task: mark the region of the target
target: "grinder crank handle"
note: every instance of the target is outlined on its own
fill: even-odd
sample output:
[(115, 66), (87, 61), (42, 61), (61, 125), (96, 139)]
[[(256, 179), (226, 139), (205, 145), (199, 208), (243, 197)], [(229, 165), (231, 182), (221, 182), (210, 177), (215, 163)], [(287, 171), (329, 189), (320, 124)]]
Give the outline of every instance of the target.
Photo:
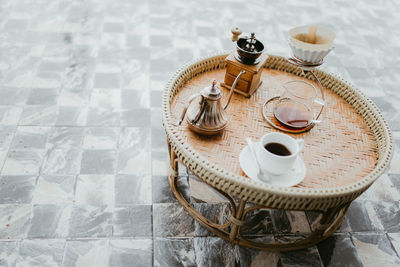
[(230, 91), (227, 102), (224, 107), (223, 109), (225, 110), (228, 106), (230, 102), (235, 88), (239, 78), (240, 78), (241, 75), (245, 73), (245, 72), (243, 69), (237, 76), (232, 85)]

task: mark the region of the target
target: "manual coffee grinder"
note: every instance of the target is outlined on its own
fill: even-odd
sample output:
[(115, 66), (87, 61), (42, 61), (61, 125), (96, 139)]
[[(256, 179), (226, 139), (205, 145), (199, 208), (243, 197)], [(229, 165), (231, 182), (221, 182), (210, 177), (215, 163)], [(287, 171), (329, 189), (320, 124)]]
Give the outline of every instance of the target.
[(227, 67), (224, 82), (220, 85), (230, 90), (236, 78), (238, 78), (234, 91), (246, 97), (249, 97), (255, 93), (262, 83), (261, 79), (262, 68), (267, 60), (268, 56), (264, 51), (264, 46), (260, 41), (255, 38), (255, 34), (252, 33), (248, 36), (238, 37), (243, 33), (237, 26), (231, 30), (232, 34), (232, 41), (236, 43), (236, 50), (226, 57)]

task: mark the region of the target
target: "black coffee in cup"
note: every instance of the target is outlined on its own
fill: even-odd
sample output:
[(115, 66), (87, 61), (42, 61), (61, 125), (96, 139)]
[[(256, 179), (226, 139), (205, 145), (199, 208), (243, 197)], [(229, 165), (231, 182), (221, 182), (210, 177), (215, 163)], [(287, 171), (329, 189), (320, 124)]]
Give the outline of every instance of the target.
[(292, 154), (288, 148), (284, 145), (279, 143), (271, 142), (272, 143), (267, 143), (264, 147), (266, 150), (276, 155), (283, 156), (289, 156)]

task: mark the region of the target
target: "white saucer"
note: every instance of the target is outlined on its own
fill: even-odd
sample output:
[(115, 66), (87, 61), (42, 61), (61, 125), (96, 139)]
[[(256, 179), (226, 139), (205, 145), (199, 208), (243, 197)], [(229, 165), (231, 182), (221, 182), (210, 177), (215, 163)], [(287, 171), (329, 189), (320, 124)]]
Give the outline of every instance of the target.
[(300, 156), (298, 156), (292, 169), (288, 172), (280, 175), (276, 175), (270, 174), (269, 176), (269, 180), (262, 180), (257, 177), (258, 166), (257, 166), (253, 155), (250, 151), (248, 145), (240, 152), (239, 159), (240, 165), (245, 174), (250, 178), (257, 181), (270, 184), (276, 186), (288, 187), (293, 186), (299, 183), (305, 178), (306, 170), (304, 162)]

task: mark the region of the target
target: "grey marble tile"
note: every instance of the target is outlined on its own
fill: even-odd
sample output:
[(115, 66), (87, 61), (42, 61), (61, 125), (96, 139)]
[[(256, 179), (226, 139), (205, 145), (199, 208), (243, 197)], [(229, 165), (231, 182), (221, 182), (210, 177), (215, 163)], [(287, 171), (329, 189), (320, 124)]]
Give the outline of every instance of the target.
[(165, 132), (163, 129), (152, 129), (151, 133), (152, 139), (152, 148), (167, 147), (166, 137)]
[(153, 241), (150, 239), (139, 239), (135, 240), (125, 239), (115, 239), (110, 241), (110, 245), (109, 266), (123, 267), (124, 266), (143, 266), (143, 267), (152, 265), (152, 245)]
[(72, 204), (74, 200), (75, 187), (76, 181), (76, 176), (55, 176), (43, 175), (38, 178), (33, 194), (32, 203), (35, 204)]
[(400, 213), (398, 212), (400, 208), (400, 202), (396, 201), (398, 202), (389, 203), (377, 202), (370, 202), (373, 207), (373, 211), (376, 216), (376, 224), (380, 223), (381, 227), (386, 230), (384, 231), (391, 232), (399, 232), (400, 230)]
[(121, 114), (121, 126), (131, 127), (135, 127), (148, 128), (151, 126), (150, 121), (150, 110), (148, 107), (147, 109), (141, 108), (134, 108), (136, 109), (131, 109), (122, 111)]
[(77, 178), (75, 198), (75, 203), (79, 205), (101, 206), (106, 205), (113, 207), (115, 198), (114, 195), (115, 175), (81, 175)]
[(70, 222), (69, 231), (69, 236), (74, 237), (106, 237), (111, 236), (112, 232), (112, 218), (113, 208), (108, 206), (98, 206), (100, 207), (91, 206), (75, 205), (73, 208)]
[(84, 136), (84, 130), (83, 128), (73, 127), (55, 127), (50, 130), (50, 131), (48, 139), (48, 146), (49, 148), (60, 149), (69, 149), (73, 148), (76, 149), (81, 148), (82, 143)]
[(398, 256), (400, 256), (400, 233), (389, 233), (388, 236), (389, 240), (390, 240), (393, 247), (397, 253)]
[[(396, 183), (396, 179), (391, 179), (391, 177), (387, 174), (383, 174), (380, 178), (376, 180), (366, 192), (366, 193), (368, 200), (384, 203), (392, 203), (398, 201), (400, 201), (400, 196), (399, 192), (400, 188), (396, 186), (393, 182), (394, 180)], [(396, 164), (395, 162), (392, 163)], [(397, 183), (399, 182), (398, 180)]]
[(151, 110), (151, 128), (154, 129), (161, 129), (163, 127), (162, 124), (162, 113), (161, 108), (157, 107), (152, 107)]
[(398, 193), (400, 193), (400, 174), (389, 174), (388, 176), (392, 183), (392, 188), (395, 188)]
[(82, 156), (81, 166), (80, 173), (83, 174), (115, 174), (116, 170), (117, 155), (116, 150), (84, 150)]
[(2, 170), (2, 175), (35, 175), (39, 173), (40, 166), (41, 166), (44, 155), (44, 151), (35, 149), (30, 149), (26, 150), (10, 150), (7, 157)]
[(130, 110), (133, 109), (142, 108), (146, 109), (150, 108), (150, 94), (148, 91), (140, 90), (122, 90), (121, 93), (121, 108)]
[(78, 107), (60, 106), (58, 110), (58, 116), (56, 121), (54, 125), (59, 126), (82, 126), (86, 125), (88, 109), (87, 107)]
[(0, 239), (9, 239), (24, 238), (27, 236), (27, 232), (29, 228), (31, 217), (32, 206), (28, 204), (23, 205), (9, 204), (0, 205), (0, 214), (3, 216), (0, 216)]
[(281, 252), (280, 255), (280, 263), (282, 267), (289, 266), (318, 266), (322, 267), (325, 265), (323, 265), (320, 257), (318, 251), (318, 250), (315, 246), (310, 248), (295, 251), (285, 252)]
[[(152, 202), (155, 203), (170, 203), (177, 202), (177, 201), (173, 194), (168, 181), (168, 176), (152, 176)], [(177, 179), (185, 179), (188, 177), (180, 177)]]
[(57, 102), (57, 98), (59, 94), (59, 90), (55, 89), (45, 88), (35, 88), (31, 89), (29, 97), (26, 103), (28, 105), (55, 105)]
[(31, 226), (28, 233), (28, 238), (47, 238), (66, 237), (68, 234), (68, 229), (71, 216), (72, 209), (72, 205), (62, 205), (45, 204), (41, 205), (34, 205), (32, 211), (33, 215), (31, 221)]
[[(195, 226), (194, 221), (183, 209), (179, 204), (174, 204), (153, 204), (153, 221), (154, 237), (181, 237), (194, 236), (195, 232)], [(170, 227), (171, 225), (175, 225), (175, 227)]]
[(345, 265), (354, 266), (364, 266), (358, 254), (356, 249), (351, 241), (349, 235), (335, 234), (334, 235), (323, 241), (317, 245), (320, 256), (322, 260), (324, 266), (347, 266)]
[(383, 229), (382, 228), (381, 224), (374, 213), (374, 209), (370, 202), (364, 202), (356, 200), (352, 202), (346, 214), (345, 219), (351, 231), (367, 231)]
[(45, 149), (46, 147), (47, 139), (49, 128), (47, 127), (24, 126), (19, 126), (17, 130), (11, 144), (10, 149)]
[(116, 205), (135, 204), (152, 204), (152, 185), (151, 176), (126, 175), (117, 175), (115, 179), (115, 201)]
[[(152, 179), (153, 183), (152, 184), (152, 193), (153, 203), (176, 203), (177, 201), (175, 197), (169, 184), (168, 176), (153, 176)], [(183, 196), (187, 200), (185, 201), (191, 202), (191, 193), (188, 182), (188, 176), (179, 176), (177, 182), (177, 186)]]
[(235, 266), (234, 245), (222, 239), (215, 237), (198, 237), (193, 239), (193, 244), (195, 252), (196, 264), (198, 266)]
[(385, 233), (358, 233), (356, 234), (352, 234), (352, 239), (355, 246), (357, 250), (359, 256), (364, 266), (396, 266), (400, 265), (400, 259), (396, 253), (393, 249), (391, 243)]
[(152, 237), (152, 209), (151, 205), (131, 205), (129, 206), (124, 206), (115, 208), (113, 215), (113, 236), (122, 237)]
[(97, 239), (92, 240), (88, 239), (89, 240), (68, 240), (66, 243), (64, 255), (62, 263), (62, 267), (88, 266), (108, 267), (109, 255), (110, 250), (109, 245), (109, 239)]
[(25, 240), (21, 241), (19, 248), (19, 257), (17, 262), (17, 266), (61, 266), (64, 253), (65, 240), (61, 239), (48, 239), (46, 240)]
[(4, 176), (0, 178), (0, 204), (27, 204), (31, 203), (36, 181), (36, 176)]
[(272, 220), (272, 215), (270, 210), (255, 210), (257, 211), (252, 211), (247, 214), (244, 220), (244, 224), (241, 228), (241, 235), (246, 237), (251, 236), (260, 236), (270, 234), (275, 232), (274, 227)]
[[(236, 245), (234, 252), (235, 256), (236, 266), (272, 266), (270, 267), (282, 266), (281, 262), (279, 262), (280, 256), (280, 252), (275, 252), (255, 249), (249, 248), (242, 246)], [(266, 236), (261, 238), (260, 237), (252, 239), (250, 241), (266, 242), (270, 242), (270, 236)]]
[(16, 242), (4, 241), (6, 242), (0, 242), (0, 265), (6, 267), (11, 267), (16, 265), (16, 263), (18, 256), (18, 243)]
[(96, 73), (95, 79), (94, 82), (94, 88), (120, 88), (120, 75), (117, 73)]
[(188, 239), (179, 239), (173, 238), (169, 239), (165, 238), (156, 238), (154, 241), (154, 266), (183, 266), (188, 267), (193, 266), (197, 266), (196, 263), (195, 253), (192, 238)]
[(57, 119), (58, 113), (58, 107), (55, 105), (38, 105), (34, 106), (25, 106), (20, 118), (19, 125), (23, 125), (30, 126), (28, 125), (37, 126), (35, 125), (44, 126), (49, 126), (54, 125)]
[[(194, 203), (193, 205), (196, 211), (197, 211), (210, 221), (221, 225), (225, 224), (229, 220), (231, 213), (228, 203), (217, 203), (219, 204), (211, 203)], [(214, 235), (202, 226), (195, 220), (195, 236), (210, 236)], [(231, 227), (227, 227), (229, 228), (224, 229), (225, 231), (229, 231)]]
[[(335, 49), (326, 59), (324, 67), (353, 82), (379, 106), (394, 133), (396, 144), (393, 160), (387, 176), (383, 175), (351, 207), (339, 232), (349, 232), (353, 237), (336, 235), (319, 246), (325, 266), (373, 264), (390, 265), (393, 254), (387, 253), (388, 244), (381, 234), (387, 232), (394, 249), (398, 251), (398, 217), (400, 160), (400, 113), (395, 109), (400, 103), (398, 91), (399, 77), (398, 56), (398, 5), (388, 0), (378, 4), (373, 1), (355, 2), (346, 1), (270, 2), (265, 6), (251, 2), (217, 1), (187, 2), (137, 1), (101, 2), (75, 1), (2, 1), (0, 60), (0, 164), (7, 173), (20, 174), (27, 169), (35, 177), (40, 175), (36, 185), (21, 183), (15, 190), (27, 190), (26, 195), (13, 193), (14, 188), (4, 187), (0, 192), (9, 200), (33, 204), (25, 205), (0, 205), (0, 238), (26, 239), (28, 230), (35, 225), (35, 232), (48, 234), (53, 233), (54, 226), (49, 224), (52, 217), (55, 224), (67, 205), (75, 204), (73, 229), (68, 233), (63, 266), (185, 265), (190, 266), (310, 266), (316, 258), (315, 248), (301, 252), (273, 253), (234, 246), (214, 237), (191, 237), (198, 234), (206, 235), (181, 208), (172, 195), (167, 180), (168, 154), (161, 119), (160, 101), (163, 88), (173, 72), (186, 61), (222, 49), (234, 49), (229, 36), (230, 17), (238, 18), (235, 23), (246, 32), (253, 30), (266, 45), (269, 53), (288, 56), (287, 31), (291, 27), (310, 23), (309, 18), (295, 15), (304, 12), (315, 18), (323, 17), (325, 24), (336, 32)], [(301, 212), (261, 212), (252, 215), (244, 232), (255, 233), (257, 237), (276, 231), (278, 239), (289, 240), (292, 234), (309, 232), (308, 225)], [(7, 243), (6, 249), (0, 244), (0, 266), (21, 259), (21, 265), (58, 266), (60, 262), (47, 245), (59, 239), (35, 239)], [(189, 185), (182, 183), (187, 177), (188, 171), (181, 164), (179, 184), (186, 198), (212, 219), (220, 220), (217, 215), (227, 200), (209, 191), (199, 180), (191, 179)], [(115, 150), (112, 166), (102, 164), (113, 173), (81, 175), (82, 150), (95, 152), (98, 156), (90, 157), (96, 162), (104, 150)], [(151, 231), (144, 230), (152, 227), (151, 219), (154, 215), (154, 235), (172, 238), (156, 238), (154, 245), (154, 262), (151, 261)], [(18, 152), (27, 148), (41, 150), (43, 162), (38, 157)], [(21, 156), (6, 158), (17, 126), (18, 132), (10, 151), (16, 150)], [(22, 255), (18, 245), (29, 241), (34, 248), (22, 251), (34, 252)], [(48, 232), (37, 226), (42, 212)], [(46, 133), (34, 132), (41, 127), (52, 126), (45, 141)], [(313, 228), (318, 216), (309, 216)], [(146, 231), (146, 240), (135, 239)], [(118, 181), (116, 174), (129, 175)], [(109, 175), (115, 179), (114, 183), (104, 178)], [(153, 215), (149, 205), (156, 202)], [(89, 240), (94, 236), (101, 236), (102, 240)], [(364, 260), (371, 256), (377, 256), (374, 260)], [(34, 254), (46, 248), (42, 255)], [(362, 234), (369, 238), (358, 238)], [(77, 242), (74, 237), (83, 238)]]
[(17, 106), (24, 105), (29, 95), (29, 89), (25, 88), (24, 88), (5, 87), (7, 88), (0, 88), (0, 105), (9, 106)]

